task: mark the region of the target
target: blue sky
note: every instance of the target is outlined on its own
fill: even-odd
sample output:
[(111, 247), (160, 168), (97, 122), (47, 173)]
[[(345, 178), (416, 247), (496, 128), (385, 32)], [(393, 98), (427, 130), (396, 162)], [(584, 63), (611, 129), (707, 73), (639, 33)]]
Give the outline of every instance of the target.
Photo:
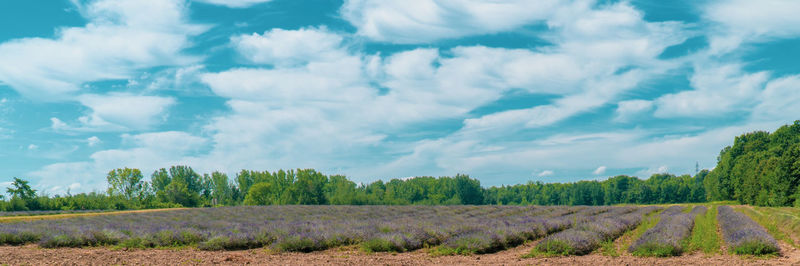
[(204, 173), (217, 170), (232, 174), (241, 169), (315, 168), (326, 173), (346, 174), (357, 182), (425, 175), (438, 176), (466, 173), (481, 180), (483, 185), (515, 184), (530, 181), (559, 182), (595, 179), (621, 174), (645, 177), (658, 172), (693, 173), (697, 161), (702, 168), (713, 168), (719, 151), (737, 135), (754, 130), (771, 130), (800, 118), (800, 21), (798, 1), (615, 1), (611, 0), (409, 1), (357, 0), (331, 1), (250, 0), (41, 0), (33, 1), (2, 1), (0, 14), (0, 185), (5, 185), (15, 176), (29, 178), (38, 190), (50, 194), (104, 190), (106, 172), (119, 167), (137, 167), (148, 173), (158, 168), (185, 163)]

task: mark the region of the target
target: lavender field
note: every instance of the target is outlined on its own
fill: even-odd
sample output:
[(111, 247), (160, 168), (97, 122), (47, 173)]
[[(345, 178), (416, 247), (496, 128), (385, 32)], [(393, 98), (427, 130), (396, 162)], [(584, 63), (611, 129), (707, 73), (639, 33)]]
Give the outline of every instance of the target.
[(602, 242), (615, 239), (627, 231), (638, 225), (644, 215), (655, 211), (661, 209), (660, 207), (650, 206), (648, 207), (620, 207), (594, 216), (578, 222), (573, 227), (547, 237), (536, 246), (537, 251), (550, 254), (573, 255), (584, 255), (593, 251), (599, 247)]
[(179, 210), (166, 212), (125, 214), (0, 224), (0, 244), (38, 243), (41, 247), (71, 247), (109, 245), (118, 245), (126, 247), (154, 247), (195, 245), (199, 248), (211, 250), (268, 247), (284, 251), (315, 251), (338, 246), (358, 244), (368, 251), (407, 251), (429, 246), (440, 245), (464, 252), (489, 252), (503, 249), (571, 227), (575, 222), (585, 220), (599, 213), (612, 212), (632, 207), (554, 207), (468, 206), (267, 206), (263, 207), (229, 207)]
[[(706, 213), (706, 206), (695, 206), (690, 213), (686, 206), (672, 206), (667, 208), (656, 206), (571, 206), (294, 206), (249, 206), (187, 209), (152, 212), (129, 213), (7, 223), (0, 223), (0, 245), (17, 245), (33, 243), (46, 248), (100, 246), (113, 246), (129, 248), (176, 247), (191, 246), (204, 250), (235, 250), (265, 247), (277, 251), (311, 252), (341, 246), (357, 246), (368, 252), (404, 252), (428, 248), (439, 254), (474, 254), (491, 253), (518, 246), (528, 241), (536, 241), (532, 253), (556, 255), (585, 255), (637, 228), (648, 214), (658, 215), (660, 221), (623, 249), (635, 254), (662, 256), (680, 255), (693, 231), (696, 216)], [(730, 207), (720, 206), (718, 218), (724, 238), (730, 249), (739, 254), (764, 254), (778, 251), (776, 242), (761, 226)]]

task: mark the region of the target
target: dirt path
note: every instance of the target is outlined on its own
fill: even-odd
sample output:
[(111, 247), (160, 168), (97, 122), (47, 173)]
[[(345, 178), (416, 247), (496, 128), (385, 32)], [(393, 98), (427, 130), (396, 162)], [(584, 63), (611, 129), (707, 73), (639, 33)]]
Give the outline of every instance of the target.
[(83, 217), (105, 215), (112, 215), (130, 213), (142, 213), (151, 212), (170, 211), (188, 209), (186, 208), (167, 208), (165, 209), (149, 209), (139, 210), (117, 211), (102, 212), (82, 213), (75, 213), (53, 214), (38, 215), (22, 216), (8, 216), (0, 217), (0, 223), (10, 222), (27, 221), (41, 220), (70, 218), (77, 217)]
[(397, 254), (383, 253), (365, 254), (354, 247), (350, 247), (309, 253), (272, 253), (264, 249), (257, 249), (238, 251), (200, 251), (191, 249), (177, 250), (111, 250), (107, 248), (76, 248), (42, 249), (35, 245), (17, 246), (0, 246), (0, 264), (19, 265), (198, 265), (218, 264), (231, 265), (253, 264), (262, 265), (403, 265), (657, 265), (787, 265), (800, 263), (794, 255), (767, 259), (763, 259), (718, 255), (707, 257), (699, 253), (669, 258), (644, 258), (634, 257), (627, 254), (615, 258), (594, 254), (583, 256), (544, 258), (521, 258), (535, 243), (529, 243), (522, 246), (493, 254), (466, 256), (445, 256), (433, 257), (423, 250)]

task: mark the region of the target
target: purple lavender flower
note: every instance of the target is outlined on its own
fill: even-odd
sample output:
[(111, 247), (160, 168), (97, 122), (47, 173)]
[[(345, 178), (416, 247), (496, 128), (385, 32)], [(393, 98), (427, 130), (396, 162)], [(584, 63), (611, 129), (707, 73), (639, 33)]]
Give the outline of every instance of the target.
[(780, 251), (776, 240), (770, 235), (766, 231), (763, 227), (744, 214), (733, 210), (730, 206), (720, 206), (718, 209), (718, 221), (725, 241), (732, 252), (738, 254), (755, 254), (753, 255), (776, 253)]

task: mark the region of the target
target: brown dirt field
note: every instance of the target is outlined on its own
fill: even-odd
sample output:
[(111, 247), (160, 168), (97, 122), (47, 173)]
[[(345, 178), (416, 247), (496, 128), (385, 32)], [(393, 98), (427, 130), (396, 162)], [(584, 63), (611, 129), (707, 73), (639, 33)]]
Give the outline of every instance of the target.
[(193, 249), (169, 250), (156, 249), (138, 250), (112, 250), (108, 248), (73, 248), (43, 249), (35, 245), (17, 246), (0, 246), (0, 263), (11, 265), (206, 265), (211, 264), (234, 265), (250, 264), (263, 265), (785, 265), (800, 264), (800, 252), (786, 245), (781, 246), (785, 249), (782, 256), (766, 259), (723, 255), (707, 256), (700, 253), (668, 258), (645, 258), (635, 257), (625, 254), (619, 257), (609, 257), (596, 254), (581, 256), (542, 258), (520, 258), (533, 247), (534, 242), (516, 248), (492, 254), (465, 256), (445, 256), (433, 257), (423, 250), (400, 254), (384, 253), (367, 254), (354, 247), (348, 247), (309, 253), (273, 253), (263, 249), (257, 249), (238, 251), (201, 251)]
[(129, 213), (144, 213), (148, 212), (171, 211), (184, 209), (188, 208), (167, 208), (163, 209), (151, 209), (137, 210), (117, 211), (103, 212), (81, 213), (48, 214), (42, 215), (20, 216), (10, 216), (0, 217), (0, 223), (39, 220), (60, 219), (78, 217), (96, 216), (103, 215), (111, 215)]

